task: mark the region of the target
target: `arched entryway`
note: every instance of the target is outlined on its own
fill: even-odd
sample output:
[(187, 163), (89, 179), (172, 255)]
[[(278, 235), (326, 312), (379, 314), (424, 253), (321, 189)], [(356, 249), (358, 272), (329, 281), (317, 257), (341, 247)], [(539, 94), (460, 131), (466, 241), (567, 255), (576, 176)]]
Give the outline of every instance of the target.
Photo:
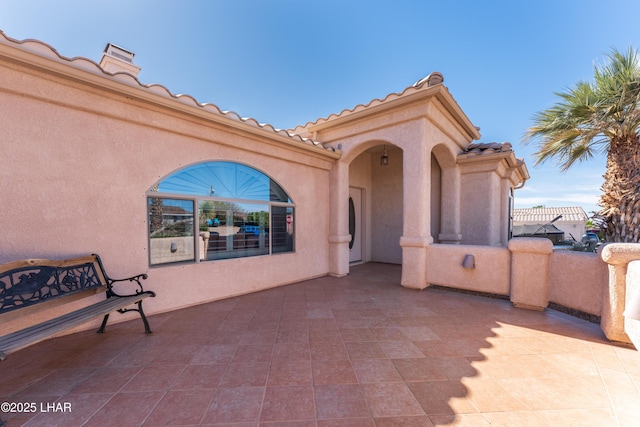
[(402, 249), (399, 244), (403, 228), (403, 150), (389, 143), (374, 142), (354, 157), (349, 163), (349, 209), (348, 216), (350, 240), (349, 245), (349, 263), (372, 262), (402, 264)]

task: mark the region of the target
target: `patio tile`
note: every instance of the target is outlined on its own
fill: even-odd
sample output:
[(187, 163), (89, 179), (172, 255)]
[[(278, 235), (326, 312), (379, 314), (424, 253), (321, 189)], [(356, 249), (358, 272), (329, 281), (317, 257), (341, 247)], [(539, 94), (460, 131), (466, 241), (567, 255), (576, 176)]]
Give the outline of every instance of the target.
[[(38, 409), (38, 413), (28, 421), (28, 426), (35, 427), (44, 426), (49, 427), (58, 426), (62, 427), (71, 426), (81, 426), (93, 416), (113, 397), (113, 393), (92, 393), (90, 394), (79, 394), (70, 396), (66, 396), (56, 401), (47, 399), (37, 402), (38, 408), (43, 404), (46, 409), (48, 404), (57, 402), (70, 405), (70, 411), (59, 413), (42, 412)], [(26, 424), (26, 420), (6, 418), (7, 424), (9, 426)]]
[(425, 356), (412, 342), (408, 341), (392, 341), (390, 342), (380, 342), (379, 345), (383, 350), (388, 358), (421, 358)]
[(210, 364), (206, 365), (187, 365), (173, 383), (172, 388), (174, 390), (185, 389), (183, 390), (202, 389), (215, 389), (219, 384), (227, 368), (227, 364)]
[(201, 346), (192, 356), (189, 362), (191, 364), (208, 364), (227, 363), (231, 361), (238, 349), (238, 345), (232, 344), (216, 344), (212, 345)]
[(354, 370), (360, 384), (366, 383), (402, 381), (402, 378), (392, 361), (385, 359), (357, 359), (352, 362)]
[(386, 353), (380, 343), (376, 342), (347, 342), (346, 344), (347, 350), (349, 355), (352, 360), (357, 359), (388, 358)]
[(258, 422), (265, 389), (264, 387), (242, 387), (238, 388), (221, 388), (217, 390), (203, 418), (202, 423), (207, 424), (248, 422)]
[(232, 360), (232, 363), (262, 362), (270, 362), (273, 350), (273, 345), (239, 345), (235, 354)]
[(635, 427), (640, 416), (640, 354), (635, 349), (607, 342), (598, 326), (551, 310), (535, 312), (514, 308), (509, 301), (429, 288), (419, 292), (399, 287), (400, 267), (391, 265), (367, 264), (355, 267), (346, 278), (325, 277), (149, 317), (154, 334), (141, 334), (139, 319), (108, 326), (107, 334), (97, 335), (93, 330), (52, 339), (20, 351), (0, 364), (0, 401), (41, 403), (70, 402), (72, 413), (0, 413), (9, 426), (89, 425), (157, 426), (173, 424), (248, 427), (488, 426), (570, 425)]
[(424, 412), (415, 397), (404, 382), (389, 382), (387, 383), (376, 383), (364, 384), (362, 387), (365, 397), (373, 417), (378, 417), (424, 415)]
[(184, 365), (160, 365), (158, 366), (149, 366), (141, 369), (136, 376), (131, 379), (124, 387), (124, 391), (139, 391), (166, 390), (170, 388), (181, 374), (186, 366)]
[(376, 427), (434, 427), (434, 425), (431, 421), (428, 416), (424, 415), (420, 416), (404, 416), (394, 417), (376, 418), (375, 423)]
[(261, 421), (276, 421), (309, 420), (315, 419), (314, 395), (312, 386), (278, 386), (276, 387), (267, 387), (261, 414)]
[(271, 365), (267, 384), (270, 386), (297, 385), (309, 385), (313, 384), (313, 376), (311, 362), (308, 360), (274, 360)]
[(524, 403), (528, 407), (535, 410), (552, 409), (579, 409), (596, 408), (604, 405), (607, 399), (607, 394), (603, 386), (596, 387), (591, 383), (582, 379), (565, 377), (562, 381), (558, 381), (557, 377), (548, 377), (544, 378), (533, 378), (501, 379), (495, 380), (499, 385), (508, 391), (510, 395)]
[(144, 425), (151, 427), (185, 425), (198, 425), (209, 405), (213, 397), (215, 390), (180, 390), (167, 392), (154, 410), (145, 421)]
[(407, 385), (414, 395), (422, 407), (426, 414), (431, 415), (466, 413), (474, 413), (479, 411), (470, 403), (466, 397), (468, 391), (466, 387), (458, 381), (446, 380), (448, 381), (425, 381), (407, 382)]
[(45, 376), (28, 387), (19, 392), (18, 396), (53, 395), (61, 396), (67, 393), (81, 382), (85, 380), (97, 371), (94, 369), (86, 368), (74, 369), (68, 368), (54, 371)]
[(310, 342), (311, 358), (313, 360), (340, 360), (349, 358), (345, 344), (341, 339), (337, 340), (324, 342)]
[(220, 383), (220, 387), (240, 387), (265, 386), (269, 369), (269, 362), (251, 362), (249, 363), (233, 363), (229, 364), (227, 370)]
[(313, 373), (313, 383), (316, 385), (343, 384), (354, 384), (358, 382), (357, 378), (350, 361), (348, 360), (314, 360), (312, 365)]
[[(577, 410), (573, 409), (565, 410), (544, 410), (536, 412), (536, 420), (541, 419), (543, 423), (554, 426), (570, 425), (589, 426), (597, 427), (598, 426), (612, 426), (616, 425), (625, 426), (632, 426), (637, 424), (637, 417), (633, 424), (617, 421), (609, 409), (597, 408), (584, 408)], [(487, 418), (491, 421), (497, 418), (495, 414), (488, 414)], [(504, 415), (500, 418), (507, 419)]]
[(107, 367), (97, 371), (83, 381), (79, 383), (69, 391), (69, 394), (98, 393), (117, 392), (142, 370), (138, 367)]
[(431, 358), (409, 358), (407, 359), (393, 359), (393, 363), (396, 368), (405, 381), (418, 381), (441, 380), (446, 379), (446, 375), (443, 374)]
[(301, 342), (294, 341), (290, 342), (284, 342), (276, 343), (273, 348), (272, 360), (288, 360), (292, 361), (297, 360), (311, 360), (311, 354), (308, 342)]
[(359, 385), (345, 384), (347, 385), (324, 385), (314, 386), (316, 410), (318, 419), (326, 419), (347, 418), (370, 417), (369, 410), (361, 389)]
[(162, 398), (165, 391), (145, 391), (143, 392), (121, 392), (117, 394), (111, 399), (93, 416), (83, 425), (89, 427), (101, 427), (107, 425), (115, 425), (123, 427), (136, 426), (140, 426)]

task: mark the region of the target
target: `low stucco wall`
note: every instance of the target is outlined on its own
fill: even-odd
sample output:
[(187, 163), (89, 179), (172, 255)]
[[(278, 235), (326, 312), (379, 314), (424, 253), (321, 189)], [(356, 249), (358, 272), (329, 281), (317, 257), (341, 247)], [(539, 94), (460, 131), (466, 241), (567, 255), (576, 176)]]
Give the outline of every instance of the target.
[(608, 274), (607, 265), (603, 262), (598, 254), (562, 250), (553, 251), (550, 259), (549, 290), (549, 300), (554, 303), (594, 315), (600, 316), (602, 309), (602, 303), (603, 291), (608, 283)]
[[(444, 286), (480, 292), (509, 295), (510, 289), (510, 251), (506, 248), (502, 247), (463, 245), (435, 244), (428, 247), (427, 279), (429, 283)], [(463, 268), (462, 263), (466, 254), (473, 255), (475, 260), (475, 268)]]
[[(552, 251), (550, 242), (534, 238), (519, 238), (511, 240), (509, 248), (485, 246), (435, 244), (428, 247), (428, 283), (460, 289), (503, 295), (521, 295), (526, 302), (531, 298), (533, 302), (521, 305), (531, 308), (543, 309), (551, 302), (572, 309), (597, 316), (601, 315), (603, 304), (603, 291), (608, 287), (608, 273), (606, 263), (596, 254), (568, 251)], [(475, 268), (465, 268), (461, 265), (466, 254), (474, 255)], [(514, 260), (514, 252), (519, 257)]]

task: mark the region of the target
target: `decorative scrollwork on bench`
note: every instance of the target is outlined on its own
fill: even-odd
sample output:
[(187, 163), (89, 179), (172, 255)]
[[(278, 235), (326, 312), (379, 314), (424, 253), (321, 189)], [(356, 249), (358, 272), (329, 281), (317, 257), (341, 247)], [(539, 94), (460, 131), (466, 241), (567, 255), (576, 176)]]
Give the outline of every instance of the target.
[(0, 313), (6, 312), (72, 293), (103, 286), (93, 263), (66, 267), (34, 266), (25, 267), (0, 274)]

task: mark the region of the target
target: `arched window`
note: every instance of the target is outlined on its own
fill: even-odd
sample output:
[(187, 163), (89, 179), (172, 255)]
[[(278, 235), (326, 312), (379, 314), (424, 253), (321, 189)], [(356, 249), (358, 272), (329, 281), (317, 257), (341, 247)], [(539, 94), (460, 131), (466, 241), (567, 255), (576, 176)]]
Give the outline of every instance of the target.
[(249, 166), (233, 162), (213, 161), (196, 164), (175, 172), (162, 180), (147, 193), (148, 199), (150, 263), (154, 265), (182, 261), (202, 261), (254, 256), (294, 251), (294, 205), (282, 187), (267, 175)]

